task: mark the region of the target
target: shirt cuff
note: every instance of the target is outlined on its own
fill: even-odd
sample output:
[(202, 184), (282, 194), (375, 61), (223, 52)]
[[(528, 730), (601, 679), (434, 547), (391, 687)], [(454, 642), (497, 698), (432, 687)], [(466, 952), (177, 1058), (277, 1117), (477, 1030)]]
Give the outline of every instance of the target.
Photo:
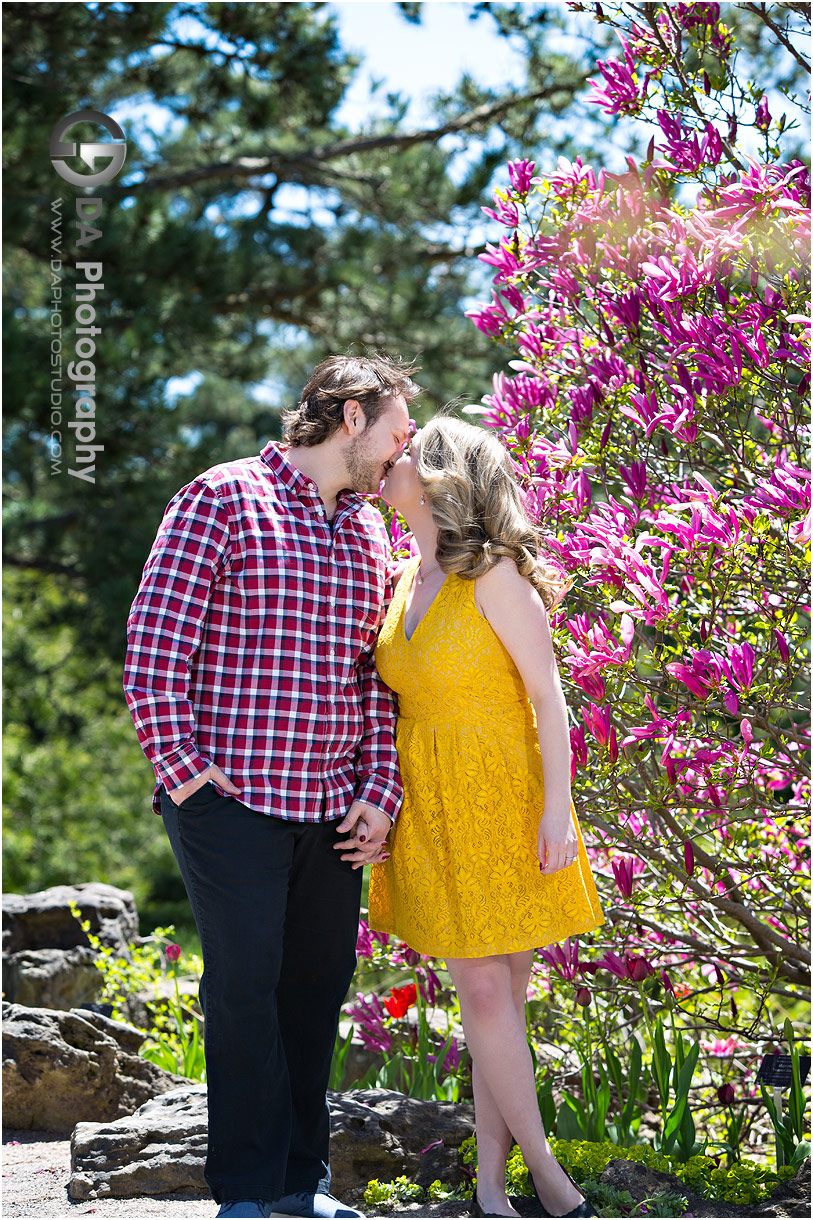
[(356, 793), (354, 799), (371, 805), (387, 815), (394, 824), (403, 800), (403, 791), (400, 785), (396, 786), (376, 776), (372, 776), (365, 781)]
[(170, 791), (187, 784), (207, 771), (213, 762), (201, 755), (194, 745), (188, 744), (153, 762), (156, 780)]

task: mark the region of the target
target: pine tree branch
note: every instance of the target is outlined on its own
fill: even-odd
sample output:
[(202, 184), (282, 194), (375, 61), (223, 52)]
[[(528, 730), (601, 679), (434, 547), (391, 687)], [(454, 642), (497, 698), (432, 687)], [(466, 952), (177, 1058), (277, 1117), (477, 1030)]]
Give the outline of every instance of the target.
[[(515, 107), (549, 97), (563, 87), (555, 83), (526, 94), (513, 96), (479, 106), (438, 127), (426, 128), (414, 132), (351, 137), (297, 154), (273, 152), (263, 157), (240, 157), (145, 178), (138, 182), (99, 187), (94, 194), (110, 197), (129, 196), (144, 190), (176, 189), (202, 182), (228, 178), (261, 178), (272, 174), (280, 181), (296, 181), (304, 175), (306, 182), (321, 171), (327, 172), (330, 162), (357, 154), (385, 150), (402, 150), (424, 143), (434, 143), (447, 135), (465, 131), (499, 117)], [(334, 175), (338, 172), (330, 166), (330, 173)]]

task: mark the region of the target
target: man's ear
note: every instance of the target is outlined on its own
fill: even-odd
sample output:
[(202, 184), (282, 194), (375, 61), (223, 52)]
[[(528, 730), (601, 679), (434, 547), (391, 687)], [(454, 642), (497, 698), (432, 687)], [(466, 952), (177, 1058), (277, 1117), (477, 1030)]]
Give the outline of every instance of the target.
[(357, 400), (351, 398), (345, 401), (343, 409), (343, 418), (344, 424), (350, 436), (357, 435), (364, 430), (365, 422), (364, 414), (360, 404)]

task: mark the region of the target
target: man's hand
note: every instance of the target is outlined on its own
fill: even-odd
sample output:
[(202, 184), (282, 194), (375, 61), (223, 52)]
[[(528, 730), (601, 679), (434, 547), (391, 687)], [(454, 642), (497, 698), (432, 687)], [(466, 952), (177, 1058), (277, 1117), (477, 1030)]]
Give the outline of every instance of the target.
[(214, 781), (232, 796), (237, 796), (240, 791), (228, 778), (220, 768), (212, 764), (207, 771), (198, 776), (193, 780), (182, 786), (173, 790), (169, 794), (170, 798), (174, 804), (179, 805), (187, 798), (202, 787), (208, 782)]
[(377, 808), (361, 801), (354, 801), (347, 815), (337, 826), (337, 831), (342, 834), (349, 834), (348, 839), (335, 845), (334, 849), (342, 852), (341, 859), (352, 863), (353, 869), (361, 868), (366, 864), (381, 862), (387, 858), (384, 845), (386, 837), (392, 825), (390, 818)]

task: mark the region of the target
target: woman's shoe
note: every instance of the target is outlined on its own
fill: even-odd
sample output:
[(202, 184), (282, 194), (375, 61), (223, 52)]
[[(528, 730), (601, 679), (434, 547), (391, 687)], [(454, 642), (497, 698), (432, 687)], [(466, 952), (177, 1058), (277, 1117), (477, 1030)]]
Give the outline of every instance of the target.
[[(470, 1214), (475, 1217), (490, 1217), (494, 1220), (508, 1220), (504, 1217), (500, 1217), (498, 1213), (484, 1213), (475, 1192), (471, 1202)], [(517, 1201), (517, 1196), (507, 1196), (510, 1205), (514, 1206)]]
[(491, 1213), (485, 1213), (482, 1208), (475, 1192), (471, 1200), (470, 1213), (472, 1217), (493, 1217), (497, 1214)]
[[(581, 1220), (588, 1217), (596, 1217), (596, 1214), (582, 1189), (563, 1166), (559, 1162), (559, 1166), (574, 1186), (583, 1196), (581, 1203), (574, 1209), (563, 1215), (563, 1220)], [(532, 1176), (529, 1171), (529, 1182), (541, 1207), (543, 1216), (549, 1216), (552, 1214), (547, 1212), (542, 1204)]]

